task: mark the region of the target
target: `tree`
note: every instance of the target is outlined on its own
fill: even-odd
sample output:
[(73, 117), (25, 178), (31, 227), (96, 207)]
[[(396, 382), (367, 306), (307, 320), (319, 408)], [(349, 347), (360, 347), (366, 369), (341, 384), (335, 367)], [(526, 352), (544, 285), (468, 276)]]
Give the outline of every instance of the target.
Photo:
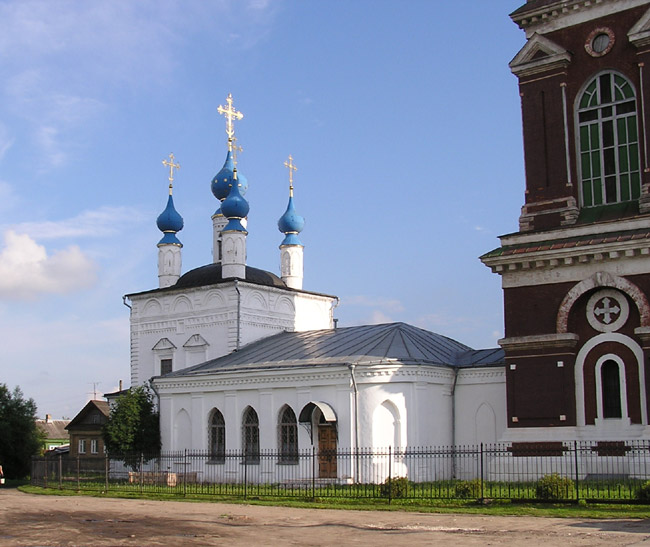
[(159, 415), (155, 408), (152, 392), (145, 385), (130, 389), (118, 398), (111, 410), (108, 420), (103, 429), (103, 436), (106, 448), (109, 454), (122, 460), (127, 466), (138, 470), (141, 454), (146, 461), (158, 455), (161, 446), (159, 424)]
[(33, 399), (25, 399), (21, 389), (16, 386), (12, 393), (6, 384), (0, 384), (0, 464), (6, 477), (21, 479), (29, 475), (31, 467), (31, 457), (39, 453), (43, 442), (43, 435), (38, 429), (35, 422), (36, 418), (37, 407)]

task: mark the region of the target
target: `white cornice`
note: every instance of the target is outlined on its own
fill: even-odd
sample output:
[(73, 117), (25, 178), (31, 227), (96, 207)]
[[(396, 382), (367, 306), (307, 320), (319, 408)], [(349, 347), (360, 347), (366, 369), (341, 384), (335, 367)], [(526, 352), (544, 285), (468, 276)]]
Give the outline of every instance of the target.
[[(262, 386), (285, 387), (298, 387), (311, 386), (322, 383), (348, 385), (350, 381), (350, 372), (347, 366), (289, 368), (271, 371), (255, 371), (247, 372), (237, 371), (218, 373), (219, 372), (193, 377), (189, 376), (157, 378), (153, 381), (160, 394), (189, 393), (212, 391), (222, 391), (226, 389), (258, 389)], [(379, 384), (389, 382), (407, 382), (414, 383), (424, 380), (430, 383), (447, 384), (453, 381), (455, 371), (448, 365), (406, 365), (397, 363), (392, 365), (357, 365), (356, 376), (358, 384)], [(496, 379), (503, 373), (503, 367), (478, 367), (469, 369), (460, 369), (459, 374), (467, 379), (480, 377)]]
[[(622, 259), (628, 260), (635, 257), (642, 257), (645, 261), (650, 254), (650, 239), (640, 239), (619, 242), (601, 243), (561, 249), (553, 249), (541, 251), (529, 251), (499, 256), (482, 258), (483, 263), (492, 269), (493, 273), (506, 274), (522, 271), (529, 272), (535, 270), (553, 270), (558, 271), (564, 268), (579, 265), (585, 266), (594, 263), (601, 264), (608, 261), (616, 261)], [(629, 273), (646, 273), (650, 267), (644, 265), (641, 272), (630, 271)]]
[(520, 232), (498, 236), (503, 246), (533, 243), (577, 237), (615, 232), (650, 228), (650, 216), (641, 216), (635, 218), (620, 220), (605, 221), (592, 224), (562, 227), (558, 229), (538, 232)]
[(536, 32), (540, 34), (545, 34), (603, 17), (640, 6), (650, 4), (650, 0), (560, 0), (533, 10), (527, 11), (511, 16), (514, 22), (525, 31), (528, 38)]

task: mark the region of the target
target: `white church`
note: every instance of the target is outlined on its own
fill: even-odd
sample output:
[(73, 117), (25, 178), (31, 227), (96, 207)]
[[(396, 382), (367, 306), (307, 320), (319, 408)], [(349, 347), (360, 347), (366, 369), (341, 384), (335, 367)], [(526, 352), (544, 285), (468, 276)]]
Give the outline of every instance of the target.
[[(501, 236), (501, 245), (481, 256), (481, 261), (503, 280), (505, 336), (494, 349), (475, 350), (445, 336), (401, 323), (337, 328), (333, 313), (338, 297), (303, 289), (303, 247), (299, 238), (305, 222), (296, 212), (293, 194), (293, 159), (288, 157), (290, 200), (277, 225), (282, 234), (279, 275), (246, 265), (247, 180), (238, 172), (234, 145), (234, 123), (243, 118), (230, 97), (219, 111), (225, 115), (228, 146), (225, 163), (211, 183), (216, 209), (213, 219), (213, 262), (182, 274), (179, 232), (184, 226), (171, 198), (174, 158), (170, 155), (170, 192), (167, 207), (159, 217), (159, 288), (127, 295), (131, 310), (131, 383), (135, 386), (151, 381), (159, 399), (163, 451), (205, 450), (217, 463), (228, 450), (241, 451), (253, 462), (263, 450), (279, 453), (282, 461), (290, 464), (299, 450), (323, 452), (473, 445), (506, 441), (514, 451), (562, 455), (565, 442), (592, 442), (599, 456), (626, 454), (629, 442), (650, 439), (650, 231), (650, 108), (650, 0), (529, 0), (509, 16), (526, 34), (527, 42), (509, 64), (518, 81), (521, 100), (526, 181), (518, 232)], [(331, 465), (319, 462), (319, 477), (340, 477), (334, 457)]]
[[(280, 275), (246, 265), (246, 218), (250, 208), (245, 198), (246, 180), (239, 174), (233, 152), (234, 122), (242, 117), (229, 95), (226, 106), (218, 109), (226, 116), (228, 143), (225, 164), (210, 183), (217, 210), (213, 217), (213, 262), (182, 274), (181, 265), (182, 244), (176, 236), (184, 224), (172, 201), (174, 158), (164, 162), (170, 169), (169, 202), (156, 222), (163, 235), (159, 243), (159, 288), (126, 295), (131, 307), (131, 382), (135, 387), (152, 379), (160, 406), (162, 449), (166, 451), (202, 450), (218, 456), (229, 450), (242, 450), (253, 459), (262, 450), (276, 450), (288, 458), (302, 449), (333, 450), (416, 447), (495, 442), (505, 430), (505, 377), (502, 349), (476, 351), (447, 337), (402, 323), (337, 328), (332, 314), (339, 298), (303, 289), (303, 246), (298, 236), (305, 222), (294, 207), (292, 157), (284, 164), (289, 168), (290, 192), (288, 207), (277, 224), (284, 237), (280, 244)], [(320, 469), (321, 477), (336, 475), (336, 469)]]

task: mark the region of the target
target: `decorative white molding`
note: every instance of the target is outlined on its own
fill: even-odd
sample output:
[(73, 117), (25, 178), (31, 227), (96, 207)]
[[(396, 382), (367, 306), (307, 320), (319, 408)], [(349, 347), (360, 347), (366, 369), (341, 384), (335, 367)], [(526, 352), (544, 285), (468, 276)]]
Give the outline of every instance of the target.
[(613, 342), (619, 343), (631, 350), (636, 358), (638, 368), (641, 414), (641, 419), (643, 424), (647, 426), (648, 422), (645, 384), (645, 370), (643, 352), (642, 348), (631, 338), (621, 333), (603, 333), (592, 338), (585, 343), (577, 354), (574, 370), (574, 375), (576, 394), (576, 422), (578, 426), (586, 427), (585, 407), (584, 368), (585, 361), (590, 352), (602, 343)]
[(199, 334), (193, 334), (183, 345), (184, 348), (193, 348), (209, 346), (210, 344)]
[(603, 287), (613, 288), (627, 294), (635, 303), (640, 315), (641, 326), (646, 327), (650, 326), (650, 306), (644, 293), (637, 286), (626, 279), (606, 272), (597, 272), (590, 277), (575, 285), (566, 295), (559, 307), (556, 322), (556, 329), (558, 333), (566, 333), (568, 328), (568, 319), (572, 308), (576, 301), (585, 293), (596, 288)]
[(572, 349), (576, 347), (580, 337), (577, 334), (565, 333), (555, 334), (537, 335), (518, 337), (511, 337), (500, 339), (497, 343), (506, 351), (534, 350), (547, 349)]
[[(602, 367), (605, 362), (609, 360), (613, 361), (618, 365), (620, 398), (621, 404), (621, 414), (622, 420), (627, 420), (628, 426), (630, 422), (628, 411), (627, 387), (624, 361), (617, 355), (609, 353), (600, 357), (596, 363), (596, 397), (597, 407), (596, 420), (604, 420), (604, 413), (602, 395)], [(619, 419), (618, 424), (622, 423)]]
[(152, 350), (155, 351), (160, 351), (173, 350), (178, 348), (167, 338), (162, 338), (153, 346)]
[[(598, 290), (587, 302), (587, 319), (592, 328), (599, 332), (613, 332), (620, 329), (626, 323), (629, 316), (629, 305), (627, 300), (621, 292), (611, 289)], [(611, 301), (614, 301), (614, 306), (610, 305)]]
[(638, 48), (646, 46), (650, 44), (650, 9), (645, 12), (645, 13), (629, 31), (627, 35), (631, 44)]
[(571, 54), (554, 42), (545, 37), (535, 33), (530, 38), (524, 46), (511, 61), (509, 65), (511, 72), (520, 78), (526, 76), (549, 71), (556, 68), (564, 68), (568, 66), (571, 61)]

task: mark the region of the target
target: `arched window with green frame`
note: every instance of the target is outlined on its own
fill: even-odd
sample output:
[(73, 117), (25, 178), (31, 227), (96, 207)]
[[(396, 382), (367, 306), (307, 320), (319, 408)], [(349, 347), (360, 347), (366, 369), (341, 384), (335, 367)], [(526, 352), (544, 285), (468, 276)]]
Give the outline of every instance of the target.
[(631, 83), (621, 75), (615, 72), (609, 71), (598, 75), (588, 85), (578, 100), (577, 111), (579, 138), (580, 195), (582, 207), (588, 207), (637, 200), (640, 195), (640, 166), (636, 95)]

